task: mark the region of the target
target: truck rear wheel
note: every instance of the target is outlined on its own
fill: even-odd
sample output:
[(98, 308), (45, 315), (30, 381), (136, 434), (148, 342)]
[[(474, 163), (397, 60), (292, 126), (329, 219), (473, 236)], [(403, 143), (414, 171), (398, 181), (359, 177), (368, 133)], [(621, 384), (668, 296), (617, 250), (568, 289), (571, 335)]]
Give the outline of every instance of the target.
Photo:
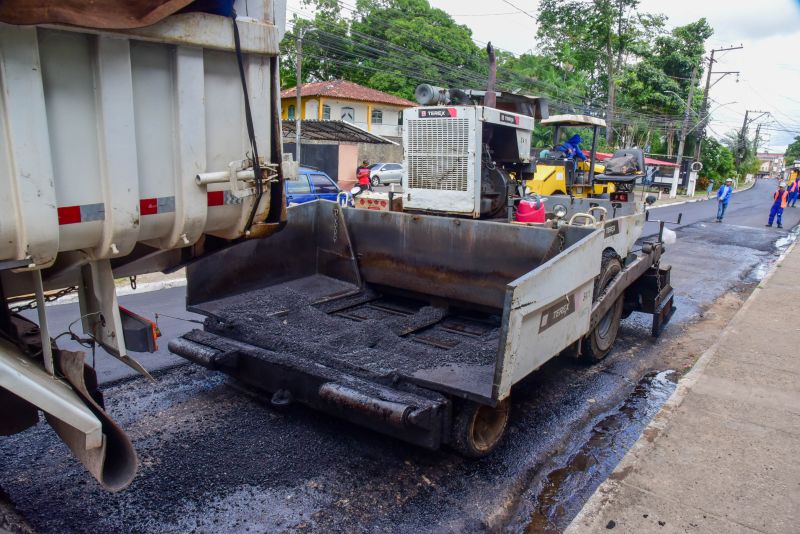
[(495, 449), (502, 439), (508, 424), (510, 407), (509, 398), (505, 398), (494, 407), (483, 405), (470, 401), (466, 401), (456, 407), (452, 431), (451, 447), (464, 456), (471, 458), (478, 458), (488, 455)]
[[(624, 297), (621, 295), (585, 339), (583, 344), (581, 359), (589, 363), (595, 363), (606, 357), (617, 337), (623, 309)], [(602, 293), (622, 270), (622, 265), (616, 254), (611, 251), (607, 251), (603, 255), (601, 274), (595, 282), (594, 295), (594, 302), (598, 299)]]

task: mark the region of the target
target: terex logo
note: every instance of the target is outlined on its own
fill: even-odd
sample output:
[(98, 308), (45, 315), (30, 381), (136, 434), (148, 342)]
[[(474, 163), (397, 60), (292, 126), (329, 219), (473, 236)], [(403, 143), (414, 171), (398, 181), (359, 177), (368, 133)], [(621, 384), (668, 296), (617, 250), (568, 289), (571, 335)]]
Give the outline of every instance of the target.
[(549, 307), (543, 310), (540, 318), (539, 333), (543, 332), (563, 319), (567, 317), (576, 311), (576, 303), (575, 294), (570, 294), (563, 297)]
[(516, 125), (519, 125), (520, 121), (519, 116), (507, 114), (501, 112), (499, 115), (499, 120), (504, 123)]
[(437, 108), (435, 109), (420, 109), (418, 112), (418, 118), (452, 118), (457, 116), (457, 110), (454, 108)]
[(618, 221), (612, 221), (605, 224), (604, 229), (604, 237), (607, 238), (619, 234), (620, 230)]

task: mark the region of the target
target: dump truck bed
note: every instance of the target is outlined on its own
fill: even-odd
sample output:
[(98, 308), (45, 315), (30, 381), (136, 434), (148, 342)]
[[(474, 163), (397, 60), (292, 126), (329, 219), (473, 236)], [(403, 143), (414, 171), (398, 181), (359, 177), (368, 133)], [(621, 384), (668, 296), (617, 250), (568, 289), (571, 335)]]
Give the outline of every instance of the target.
[(368, 287), (364, 288), (323, 275), (316, 274), (247, 293), (224, 298), (193, 307), (193, 311), (209, 315), (204, 327), (206, 331), (308, 361), (356, 372), (363, 376), (388, 380), (398, 377), (440, 390), (486, 401), (491, 399), (494, 369), (500, 340), (502, 317), (496, 313), (438, 306), (422, 298), (412, 298)]
[[(337, 367), (360, 370), (372, 376), (397, 376), (417, 382), (435, 383), (436, 389), (493, 402), (505, 395), (521, 373), (515, 369), (528, 360), (521, 352), (536, 350), (538, 366), (580, 336), (588, 325), (588, 308), (576, 301), (591, 300), (591, 283), (599, 271), (601, 232), (593, 228), (565, 227), (558, 230), (400, 213), (342, 209), (329, 201), (291, 207), (287, 228), (270, 239), (239, 244), (189, 266), (188, 309), (207, 315), (205, 331), (270, 350), (286, 352), (299, 359), (315, 359)], [(548, 306), (571, 298), (573, 315), (557, 328), (547, 329), (534, 346), (520, 347), (522, 322), (536, 322)], [(562, 329), (577, 318), (585, 319), (586, 324)]]

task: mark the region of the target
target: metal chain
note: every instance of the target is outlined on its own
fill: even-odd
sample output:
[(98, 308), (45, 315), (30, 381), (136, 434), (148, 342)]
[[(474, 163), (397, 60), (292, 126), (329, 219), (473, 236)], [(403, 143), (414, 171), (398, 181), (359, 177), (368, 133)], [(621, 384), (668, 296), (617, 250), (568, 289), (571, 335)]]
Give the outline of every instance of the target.
[(339, 208), (334, 206), (333, 211), (333, 243), (336, 244), (338, 239), (339, 221)]
[(660, 295), (661, 293), (662, 288), (660, 270), (660, 259), (659, 257), (659, 261), (656, 262), (654, 266), (656, 274), (657, 286), (657, 295)]
[[(78, 286), (71, 286), (50, 295), (45, 295), (44, 299), (45, 303), (53, 302), (73, 292), (77, 291)], [(13, 313), (18, 313), (22, 311), (36, 309), (37, 307), (37, 302), (35, 299), (18, 306), (13, 306), (8, 309)]]

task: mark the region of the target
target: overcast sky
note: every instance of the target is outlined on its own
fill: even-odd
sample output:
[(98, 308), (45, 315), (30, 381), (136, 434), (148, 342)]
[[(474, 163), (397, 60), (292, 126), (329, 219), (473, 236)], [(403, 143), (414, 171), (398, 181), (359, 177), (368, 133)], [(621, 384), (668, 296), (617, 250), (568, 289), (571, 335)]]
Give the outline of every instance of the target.
[[(716, 32), (707, 43), (709, 49), (742, 44), (743, 49), (718, 54), (714, 71), (740, 71), (739, 83), (734, 76), (728, 76), (712, 87), (710, 95), (712, 100), (711, 135), (720, 136), (731, 130), (740, 128), (746, 110), (768, 111), (773, 115), (764, 119), (762, 152), (767, 146), (772, 151), (783, 152), (790, 141), (800, 133), (800, 0), (761, 0), (756, 2), (740, 0), (641, 0), (641, 11), (666, 14), (668, 27), (680, 26), (705, 16)], [(535, 36), (537, 28), (535, 19), (539, 0), (508, 0), (513, 6), (503, 0), (429, 0), (432, 5), (449, 13), (457, 21), (471, 28), (476, 41), (482, 43), (490, 40), (498, 47), (519, 54), (536, 48)], [(288, 0), (290, 10), (299, 8), (300, 0)]]

